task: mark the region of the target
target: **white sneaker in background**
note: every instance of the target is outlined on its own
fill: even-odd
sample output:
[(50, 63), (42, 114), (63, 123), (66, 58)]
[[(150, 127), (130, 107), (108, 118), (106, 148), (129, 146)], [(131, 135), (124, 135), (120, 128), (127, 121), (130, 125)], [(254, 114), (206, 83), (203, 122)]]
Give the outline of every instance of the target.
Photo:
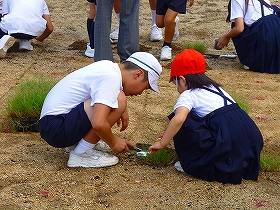
[(151, 27), (150, 41), (155, 42), (155, 41), (159, 41), (163, 38), (162, 33), (162, 29), (157, 27), (155, 24)]
[(0, 58), (4, 58), (6, 55), (7, 51), (15, 42), (15, 38), (11, 36), (7, 35), (4, 35), (0, 40)]
[(169, 46), (166, 46), (162, 47), (161, 51), (160, 60), (171, 60), (172, 56), (172, 50)]
[(69, 167), (102, 167), (111, 166), (117, 164), (119, 160), (118, 157), (99, 151), (92, 149), (91, 149), (86, 152), (82, 154), (75, 154), (74, 151), (71, 151), (69, 157), (69, 159), (67, 165)]
[(250, 68), (247, 66), (245, 65), (243, 66), (245, 70), (249, 70)]
[(110, 38), (111, 45), (112, 44), (116, 44), (118, 41), (118, 39), (112, 39)]
[(116, 28), (110, 35), (110, 39), (112, 40), (111, 43), (116, 43), (118, 41), (119, 31), (119, 26), (118, 24)]
[(87, 43), (87, 48), (84, 54), (85, 54), (85, 56), (92, 58), (94, 58), (94, 48), (93, 50), (90, 46), (90, 43)]
[(102, 152), (107, 152), (111, 150), (111, 149), (107, 143), (102, 140), (99, 140), (99, 141), (94, 147), (95, 150), (104, 151)]
[(32, 51), (33, 50), (33, 46), (31, 44), (31, 40), (27, 40), (21, 39), (19, 41), (19, 49), (24, 50)]
[(184, 172), (183, 168), (181, 166), (180, 161), (177, 161), (174, 166), (175, 166), (176, 169), (181, 172)]
[(174, 41), (178, 39), (179, 35), (179, 19), (177, 15), (174, 22), (175, 24), (175, 30), (174, 35), (172, 40)]

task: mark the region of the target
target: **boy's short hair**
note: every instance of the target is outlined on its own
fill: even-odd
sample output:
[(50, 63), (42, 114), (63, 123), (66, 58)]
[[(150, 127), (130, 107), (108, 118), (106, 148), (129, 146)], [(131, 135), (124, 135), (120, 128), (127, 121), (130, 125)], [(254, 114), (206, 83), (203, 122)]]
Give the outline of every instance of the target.
[(141, 68), (142, 69), (148, 72), (148, 78), (149, 84), (152, 90), (153, 90), (156, 92), (158, 92), (158, 80), (160, 75), (162, 71), (162, 68), (160, 64), (156, 58), (151, 54), (146, 52), (136, 52), (132, 54), (126, 61), (129, 61), (135, 64)]

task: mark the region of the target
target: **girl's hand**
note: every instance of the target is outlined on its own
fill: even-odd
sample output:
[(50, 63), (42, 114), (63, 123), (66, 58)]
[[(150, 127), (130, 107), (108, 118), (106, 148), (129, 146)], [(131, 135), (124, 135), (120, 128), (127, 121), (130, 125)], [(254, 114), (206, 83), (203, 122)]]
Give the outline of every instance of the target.
[(222, 48), (226, 47), (226, 45), (227, 47), (230, 40), (230, 39), (227, 35), (223, 35), (219, 38), (219, 42), (217, 43), (217, 47)]
[(162, 141), (158, 141), (156, 142), (151, 146), (149, 147), (149, 151), (152, 151), (150, 152), (155, 153), (159, 150), (164, 148), (166, 147), (162, 145), (161, 142)]

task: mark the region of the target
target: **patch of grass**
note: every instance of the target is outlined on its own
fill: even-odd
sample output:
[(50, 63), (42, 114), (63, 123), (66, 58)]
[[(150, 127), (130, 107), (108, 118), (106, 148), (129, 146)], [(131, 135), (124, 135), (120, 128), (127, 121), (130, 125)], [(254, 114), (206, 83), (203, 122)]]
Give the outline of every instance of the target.
[(280, 171), (280, 158), (277, 154), (271, 150), (272, 151), (268, 151), (267, 149), (263, 151), (262, 150), (261, 158), (260, 162), (261, 168), (263, 171)]
[(159, 167), (166, 166), (167, 166), (174, 163), (178, 158), (175, 150), (170, 148), (166, 148), (156, 152), (155, 154), (151, 153), (147, 154), (147, 156), (145, 157), (141, 156), (137, 157), (137, 159), (146, 164)]
[(235, 92), (229, 91), (230, 94), (235, 101), (240, 107), (242, 109), (248, 114), (250, 110), (250, 108), (249, 104), (243, 95), (239, 94)]
[(278, 159), (272, 156), (265, 156), (261, 158), (261, 162), (260, 163), (261, 165), (261, 169), (265, 171), (280, 171), (280, 161), (279, 157)]
[(203, 43), (197, 42), (193, 43), (187, 43), (186, 45), (186, 49), (191, 49), (189, 48), (196, 50), (202, 54), (203, 54), (205, 53), (207, 49), (207, 45)]
[(39, 118), (42, 106), (46, 96), (55, 83), (55, 81), (43, 79), (38, 79), (40, 80), (31, 80), (23, 82), (16, 87), (12, 92), (8, 100), (8, 104), (7, 109), (8, 115), (12, 118)]

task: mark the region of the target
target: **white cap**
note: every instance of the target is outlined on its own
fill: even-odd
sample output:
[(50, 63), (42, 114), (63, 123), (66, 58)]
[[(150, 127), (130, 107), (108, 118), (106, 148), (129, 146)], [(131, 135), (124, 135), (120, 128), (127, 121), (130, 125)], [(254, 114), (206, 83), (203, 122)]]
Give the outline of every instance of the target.
[(158, 92), (158, 80), (160, 75), (162, 71), (162, 68), (160, 64), (156, 58), (151, 54), (146, 52), (135, 52), (126, 60), (135, 64), (141, 68), (142, 69), (148, 72), (148, 78), (150, 87), (156, 92)]

